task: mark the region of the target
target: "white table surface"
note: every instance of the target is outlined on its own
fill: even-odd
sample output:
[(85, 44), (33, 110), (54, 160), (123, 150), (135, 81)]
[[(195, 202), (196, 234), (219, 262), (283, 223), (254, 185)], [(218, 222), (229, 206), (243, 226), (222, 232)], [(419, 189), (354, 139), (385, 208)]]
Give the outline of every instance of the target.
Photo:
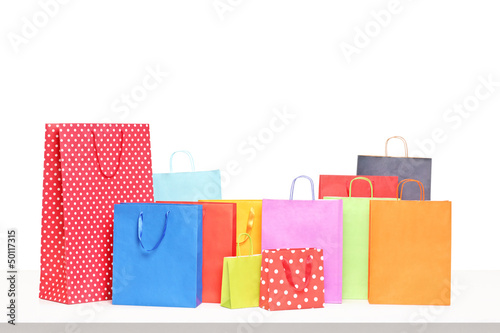
[[(422, 326), (428, 323), (500, 323), (500, 271), (453, 271), (452, 276), (452, 306), (412, 306), (390, 305), (371, 305), (366, 301), (345, 300), (342, 304), (326, 304), (325, 309), (314, 309), (270, 312), (257, 308), (252, 308), (233, 310), (224, 308), (217, 304), (201, 304), (197, 309), (126, 306), (112, 305), (110, 301), (73, 305), (66, 305), (38, 299), (38, 289), (39, 271), (19, 271), (18, 276), (18, 323), (249, 323), (411, 323)], [(1, 290), (7, 290), (6, 279), (2, 278), (0, 285)], [(5, 270), (1, 276), (7, 276)]]

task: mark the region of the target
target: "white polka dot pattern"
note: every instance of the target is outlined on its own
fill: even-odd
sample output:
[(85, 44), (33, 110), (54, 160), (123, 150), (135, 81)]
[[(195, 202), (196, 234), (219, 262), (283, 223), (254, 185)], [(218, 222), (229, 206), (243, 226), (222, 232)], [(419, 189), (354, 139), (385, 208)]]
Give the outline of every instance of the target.
[(145, 124), (47, 124), (45, 136), (41, 253), (41, 269), (39, 298), (67, 304), (83, 303), (111, 299), (113, 207), (114, 203), (129, 202), (153, 202), (152, 172), (149, 127)]
[[(273, 311), (276, 310), (320, 308), (324, 307), (324, 298), (323, 253), (322, 249), (309, 248), (305, 249), (287, 249), (265, 250), (262, 252), (263, 260), (262, 259), (260, 298), (259, 306), (264, 309)], [(312, 271), (308, 280), (305, 271), (308, 258), (312, 258)], [(285, 273), (285, 267), (283, 261), (290, 267), (289, 276)]]

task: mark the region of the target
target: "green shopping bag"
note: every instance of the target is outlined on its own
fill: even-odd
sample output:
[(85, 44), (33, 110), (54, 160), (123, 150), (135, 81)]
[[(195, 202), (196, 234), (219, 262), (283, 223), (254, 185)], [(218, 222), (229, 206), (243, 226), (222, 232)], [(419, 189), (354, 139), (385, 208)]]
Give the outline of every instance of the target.
[[(365, 177), (356, 177), (350, 181), (348, 197), (324, 197), (324, 199), (343, 199), (343, 255), (342, 288), (342, 299), (368, 299), (368, 270), (369, 236), (370, 200), (397, 200), (394, 198), (373, 198), (373, 186), (370, 180)], [(356, 180), (365, 180), (370, 184), (371, 192), (371, 198), (351, 197), (352, 184)]]
[(239, 241), (237, 244), (237, 257), (224, 257), (222, 282), (221, 301), (221, 306), (233, 309), (251, 307), (258, 307), (259, 303), (261, 264), (262, 254), (253, 255), (253, 243), (250, 235), (246, 233), (241, 233), (238, 238), (242, 236), (247, 236), (250, 241), (251, 252), (249, 256), (240, 256), (240, 250)]

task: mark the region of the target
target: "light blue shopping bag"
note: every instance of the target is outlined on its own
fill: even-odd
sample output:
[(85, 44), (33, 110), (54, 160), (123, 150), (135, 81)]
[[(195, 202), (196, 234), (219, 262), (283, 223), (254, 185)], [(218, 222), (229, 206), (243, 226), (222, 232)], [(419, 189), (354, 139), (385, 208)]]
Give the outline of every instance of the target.
[[(220, 170), (204, 171), (195, 171), (194, 161), (192, 155), (187, 151), (175, 151), (170, 158), (170, 173), (157, 173), (153, 174), (153, 179), (154, 197), (156, 201), (187, 201), (210, 200), (218, 200), (222, 199), (221, 192), (221, 179)], [(191, 166), (191, 172), (173, 172), (173, 158), (175, 154), (180, 152), (187, 154), (190, 160)]]
[(202, 301), (202, 205), (163, 204), (153, 203), (126, 203), (114, 205), (113, 281), (112, 288), (112, 303), (119, 305), (164, 306), (177, 307), (197, 307)]

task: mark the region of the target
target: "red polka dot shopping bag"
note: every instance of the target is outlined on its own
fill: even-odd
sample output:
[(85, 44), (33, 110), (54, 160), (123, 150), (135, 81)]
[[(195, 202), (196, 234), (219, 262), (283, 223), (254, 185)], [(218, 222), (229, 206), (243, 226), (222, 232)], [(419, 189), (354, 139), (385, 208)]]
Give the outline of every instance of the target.
[(323, 249), (309, 248), (302, 249), (298, 248), (296, 249), (287, 249), (263, 250), (262, 255), (260, 298), (259, 306), (264, 309), (273, 311), (278, 310), (305, 309), (310, 308), (324, 308), (324, 282)]
[(153, 202), (152, 172), (149, 125), (145, 124), (47, 124), (45, 134), (41, 250), (41, 265), (39, 297), (43, 299), (68, 304), (84, 303), (111, 299), (113, 228), (113, 205), (117, 203), (132, 202)]

